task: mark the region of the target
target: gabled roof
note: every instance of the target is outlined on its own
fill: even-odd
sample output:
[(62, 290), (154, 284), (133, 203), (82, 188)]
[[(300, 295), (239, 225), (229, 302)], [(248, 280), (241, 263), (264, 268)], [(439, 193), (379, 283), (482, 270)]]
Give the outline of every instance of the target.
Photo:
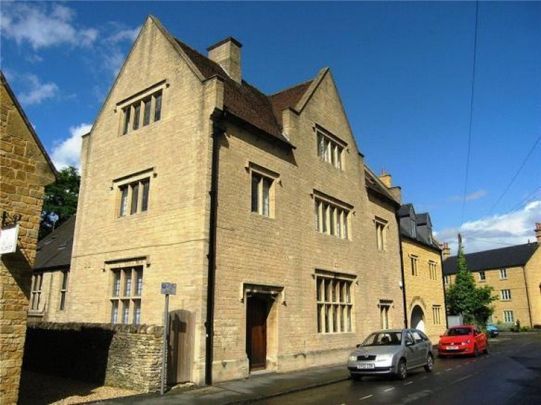
[(218, 76), (224, 81), (224, 107), (227, 111), (235, 116), (272, 136), (282, 142), (290, 144), (289, 140), (282, 134), (282, 110), (287, 108), (294, 107), (307, 90), (311, 81), (284, 90), (271, 96), (266, 95), (245, 81), (238, 83), (229, 77), (219, 64), (211, 60), (179, 40), (175, 38), (176, 42), (204, 77), (208, 79), (214, 76)]
[[(485, 270), (523, 266), (527, 263), (538, 247), (538, 243), (528, 243), (525, 244), (502, 248), (479, 252), (467, 254), (465, 256), (468, 268), (471, 272), (476, 272)], [(446, 259), (443, 263), (443, 273), (447, 275), (456, 273), (456, 266), (457, 256), (453, 256)]]
[[(403, 204), (398, 211), (398, 216), (400, 219), (400, 234), (402, 238), (406, 238), (436, 250), (441, 251), (438, 241), (432, 236), (432, 226), (429, 213), (416, 213), (413, 204), (409, 203), (407, 204)], [(413, 221), (404, 219), (410, 217)]]
[(69, 268), (71, 260), (75, 222), (75, 215), (68, 219), (52, 232), (40, 241), (38, 242), (36, 259), (34, 266), (34, 271), (39, 271), (48, 270)]
[(33, 127), (27, 117), (19, 102), (8, 83), (3, 73), (0, 69), (0, 79), (2, 84), (6, 89), (13, 103), (17, 109), (27, 128), (41, 152), (47, 163), (53, 175), (57, 178), (58, 173), (47, 152), (36, 133)]
[(414, 220), (416, 216), (413, 205), (410, 203), (406, 204), (403, 204), (398, 211), (398, 216), (401, 217), (405, 217), (410, 216), (414, 218)]

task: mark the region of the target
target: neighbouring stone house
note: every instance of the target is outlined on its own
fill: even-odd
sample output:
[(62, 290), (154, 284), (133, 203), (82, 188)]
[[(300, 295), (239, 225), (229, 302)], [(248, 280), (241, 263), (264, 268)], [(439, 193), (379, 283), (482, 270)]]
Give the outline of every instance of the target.
[[(395, 215), (400, 199), (366, 168), (350, 127), (330, 70), (325, 67), (312, 79), (272, 95), (265, 95), (242, 79), (240, 42), (230, 37), (210, 47), (206, 57), (170, 35), (154, 17), (147, 18), (89, 134), (83, 137), (81, 183), (65, 309), (49, 316), (49, 321), (142, 324), (161, 324), (164, 298), (160, 293), (161, 282), (177, 283), (177, 291), (170, 301), (170, 309), (183, 324), (178, 335), (184, 349), (179, 379), (200, 383), (245, 377), (255, 370), (285, 371), (338, 362), (368, 333), (383, 326), (403, 327), (404, 319), (398, 221)], [(385, 248), (377, 248), (378, 223), (385, 228)]]
[(69, 283), (69, 274), (75, 224), (75, 216), (72, 216), (45, 237), (38, 242), (36, 258), (33, 270), (28, 318), (28, 322), (48, 322), (51, 318), (57, 322), (65, 320), (65, 309), (67, 305), (67, 294)]
[(27, 314), (32, 268), (34, 261), (45, 186), (55, 181), (56, 171), (37, 135), (4, 76), (0, 71), (1, 84), (0, 131), (0, 209), (2, 216), (2, 232), (18, 223), (18, 235), (15, 252), (1, 254), (0, 265), (0, 396), (2, 404), (16, 404), (17, 400), (27, 320)]
[[(541, 242), (541, 223), (536, 223), (535, 232), (536, 242), (529, 242), (525, 244), (472, 253), (465, 255), (468, 268), (473, 274), (477, 286), (492, 286), (498, 299), (492, 303), (495, 310), (489, 322), (505, 324), (512, 327), (518, 320), (522, 326), (531, 327), (541, 327), (541, 250), (539, 246)], [(456, 256), (446, 257), (443, 263), (443, 270), (445, 277), (445, 285), (449, 286), (454, 282), (456, 275)]]
[(409, 326), (422, 330), (434, 341), (438, 340), (440, 335), (446, 330), (447, 322), (442, 267), (442, 259), (441, 248), (433, 235), (431, 219), (429, 213), (416, 213), (413, 204), (403, 204), (398, 211), (398, 216), (400, 223), (401, 244), (402, 252), (402, 264), (404, 273), (405, 295), (405, 308)]

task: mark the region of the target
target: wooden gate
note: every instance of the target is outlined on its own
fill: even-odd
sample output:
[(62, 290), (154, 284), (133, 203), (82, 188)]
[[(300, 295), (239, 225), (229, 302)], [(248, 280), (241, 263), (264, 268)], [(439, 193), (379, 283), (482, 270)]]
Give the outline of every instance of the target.
[(168, 374), (168, 384), (174, 384), (193, 381), (192, 376), (193, 353), (194, 343), (194, 313), (184, 310), (171, 311), (170, 314), (168, 344), (168, 358), (167, 362)]

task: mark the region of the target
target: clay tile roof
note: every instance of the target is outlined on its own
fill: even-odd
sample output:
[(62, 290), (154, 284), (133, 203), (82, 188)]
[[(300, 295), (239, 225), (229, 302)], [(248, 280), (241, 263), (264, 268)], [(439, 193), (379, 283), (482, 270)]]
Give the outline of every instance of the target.
[(71, 260), (75, 222), (75, 215), (68, 219), (52, 232), (40, 241), (38, 242), (36, 259), (34, 266), (34, 271), (39, 270), (69, 268)]
[[(522, 266), (527, 263), (538, 247), (538, 243), (529, 243), (525, 244), (467, 254), (465, 256), (468, 268), (472, 272), (494, 269)], [(457, 256), (453, 256), (446, 259), (443, 264), (443, 272), (445, 275), (454, 274), (457, 272), (456, 266)]]
[(313, 81), (311, 80), (306, 82), (305, 82), (281, 91), (277, 93), (270, 96), (270, 98), (274, 114), (278, 122), (282, 127), (282, 111), (287, 108), (293, 108), (297, 104)]
[(281, 110), (295, 104), (302, 96), (311, 82), (304, 83), (271, 96), (267, 96), (245, 81), (240, 84), (230, 78), (220, 65), (201, 54), (176, 38), (178, 44), (205, 78), (209, 78), (213, 76), (220, 76), (224, 82), (224, 107), (228, 112), (286, 144), (291, 144), (282, 133), (281, 124)]

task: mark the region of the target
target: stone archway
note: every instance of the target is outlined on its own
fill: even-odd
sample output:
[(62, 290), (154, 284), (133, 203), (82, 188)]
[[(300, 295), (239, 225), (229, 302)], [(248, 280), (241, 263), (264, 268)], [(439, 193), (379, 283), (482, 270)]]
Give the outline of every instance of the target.
[(422, 331), (425, 332), (425, 327), (424, 320), (425, 318), (424, 313), (422, 309), (419, 305), (415, 305), (411, 313), (411, 318), (410, 323), (411, 327)]

